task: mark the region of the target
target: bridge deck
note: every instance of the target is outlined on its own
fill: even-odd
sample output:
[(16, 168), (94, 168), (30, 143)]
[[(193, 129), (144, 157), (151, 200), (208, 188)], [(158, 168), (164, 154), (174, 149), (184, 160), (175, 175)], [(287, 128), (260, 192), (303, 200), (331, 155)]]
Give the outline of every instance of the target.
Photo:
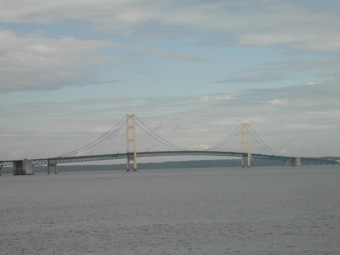
[[(33, 165), (46, 165), (50, 162), (59, 164), (66, 163), (72, 163), (93, 161), (110, 160), (121, 159), (130, 157), (131, 158), (133, 157), (133, 153), (117, 153), (113, 154), (107, 154), (95, 155), (83, 156), (61, 157), (50, 158), (32, 159)], [(196, 151), (159, 151), (141, 152), (137, 152), (137, 157), (150, 157), (173, 156), (203, 156), (226, 157), (246, 157), (248, 154), (240, 152), (216, 151)], [(275, 160), (292, 161), (297, 157), (287, 156), (274, 155), (258, 154), (251, 154), (252, 158), (263, 159), (271, 159)], [(300, 157), (303, 162), (327, 164), (335, 164), (338, 162), (333, 159), (324, 158)], [(0, 166), (7, 167), (12, 166), (14, 160), (8, 160), (4, 161), (0, 161)]]

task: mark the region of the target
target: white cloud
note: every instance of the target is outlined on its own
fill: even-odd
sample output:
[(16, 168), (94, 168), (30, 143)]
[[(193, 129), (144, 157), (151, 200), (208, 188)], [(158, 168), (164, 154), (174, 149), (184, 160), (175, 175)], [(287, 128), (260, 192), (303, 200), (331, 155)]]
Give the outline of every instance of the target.
[(283, 105), (289, 102), (287, 99), (275, 99), (273, 100), (269, 100), (268, 103), (272, 105)]
[(194, 147), (195, 150), (206, 150), (210, 148), (210, 145), (205, 144), (201, 144), (199, 145)]
[(96, 81), (95, 77), (96, 73), (90, 71), (94, 66), (106, 64), (111, 60), (107, 57), (101, 57), (97, 55), (101, 50), (109, 47), (113, 47), (111, 43), (87, 40), (79, 40), (72, 38), (50, 39), (37, 36), (20, 36), (7, 30), (0, 29), (0, 84), (1, 92), (5, 92), (19, 90), (42, 89), (54, 89), (61, 86), (68, 85), (78, 85)]
[[(1, 1), (0, 22), (15, 23), (57, 23), (78, 22), (87, 24), (99, 31), (123, 34), (137, 32), (144, 33), (139, 30), (145, 25), (152, 30), (150, 23), (156, 28), (172, 27), (173, 32), (177, 30), (192, 33), (215, 33), (222, 34), (245, 45), (258, 45), (262, 46), (273, 45), (285, 45), (292, 48), (302, 50), (333, 51), (340, 52), (340, 35), (338, 31), (340, 24), (337, 12), (332, 10), (317, 10), (307, 5), (290, 1), (272, 1), (268, 2), (248, 0), (240, 2), (230, 1), (226, 2), (212, 1), (196, 3), (181, 1), (164, 1), (146, 0), (124, 1), (117, 0), (113, 1), (107, 0), (101, 2), (88, 0), (84, 1), (70, 1), (62, 0), (53, 2), (48, 2), (40, 0), (32, 0), (28, 1)], [(158, 33), (165, 33), (165, 28)]]
[(222, 101), (231, 100), (235, 98), (235, 96), (228, 94), (223, 94), (225, 95), (221, 94), (223, 95), (214, 95), (202, 96), (200, 99), (204, 101)]
[[(113, 0), (103, 0), (100, 4), (95, 0), (55, 1), (50, 3), (40, 0), (30, 0), (28, 1), (1, 1), (0, 22), (22, 24), (24, 30), (26, 24), (35, 24), (39, 30), (39, 24), (81, 24), (94, 30), (113, 35), (137, 35), (143, 38), (143, 44), (133, 43), (123, 46), (117, 55), (126, 62), (134, 54), (140, 56), (148, 55), (188, 62), (209, 62), (209, 55), (200, 56), (202, 52), (189, 52), (173, 47), (167, 47), (167, 38), (162, 38), (162, 46), (154, 46), (153, 41), (149, 40), (151, 34), (155, 37), (169, 33), (182, 39), (194, 35), (195, 41), (223, 38), (225, 45), (234, 44), (264, 46), (283, 46), (290, 49), (340, 52), (340, 41), (338, 29), (340, 21), (333, 10), (318, 10), (289, 1), (284, 2), (276, 1), (216, 1), (200, 2), (140, 0), (129, 1)], [(115, 62), (110, 56), (98, 56), (101, 50), (112, 47), (111, 43), (92, 40), (81, 40), (74, 38), (45, 38), (44, 34), (23, 36), (1, 28), (0, 33), (0, 46), (1, 58), (0, 77), (2, 92), (27, 89), (54, 88), (67, 85), (97, 83), (96, 77), (98, 73), (96, 68), (98, 64)], [(268, 84), (280, 81), (296, 73), (313, 71), (334, 77), (338, 75), (339, 59), (330, 59), (326, 61), (313, 61), (299, 62), (295, 60), (282, 63), (269, 63), (261, 69), (251, 70), (245, 74), (228, 75), (226, 79), (219, 79), (218, 83)], [(145, 38), (150, 45), (145, 46)], [(137, 62), (144, 59), (136, 57)]]

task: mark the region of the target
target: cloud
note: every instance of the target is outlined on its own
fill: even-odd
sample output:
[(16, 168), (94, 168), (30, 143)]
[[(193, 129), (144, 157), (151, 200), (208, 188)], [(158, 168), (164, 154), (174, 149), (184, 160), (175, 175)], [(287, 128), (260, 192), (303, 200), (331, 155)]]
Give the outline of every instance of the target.
[(162, 49), (151, 49), (153, 50), (148, 50), (145, 52), (149, 55), (152, 55), (157, 56), (163, 58), (171, 59), (188, 62), (201, 62), (206, 60), (204, 58), (191, 55), (187, 54), (179, 53)]
[(197, 146), (196, 145), (194, 149), (197, 150), (205, 150), (209, 149), (211, 145), (203, 144), (201, 144)]
[(6, 23), (39, 23), (43, 24), (54, 23), (85, 23), (99, 31), (115, 33), (131, 33), (137, 25), (150, 19), (151, 15), (153, 9), (160, 5), (155, 1), (146, 1), (136, 0), (130, 1), (112, 0), (104, 0), (100, 2), (91, 0), (79, 1), (81, 0), (70, 1), (62, 0), (51, 3), (47, 3), (40, 0), (31, 0), (18, 3), (14, 1), (2, 3), (2, 7), (0, 13), (0, 21)]
[(271, 73), (265, 73), (267, 74), (263, 74), (243, 75), (237, 75), (230, 77), (226, 79), (214, 81), (213, 83), (233, 84), (238, 83), (256, 84), (257, 83), (270, 83), (278, 81), (285, 79), (285, 76), (281, 74), (282, 75), (274, 75)]
[[(49, 156), (58, 155), (85, 145), (96, 139), (104, 132), (109, 129), (129, 112), (135, 112), (142, 121), (163, 138), (180, 147), (187, 148), (206, 148), (214, 145), (226, 138), (244, 121), (248, 121), (260, 137), (272, 148), (290, 155), (317, 156), (334, 154), (340, 141), (338, 134), (340, 127), (340, 105), (339, 101), (340, 93), (340, 85), (323, 83), (311, 85), (294, 86), (276, 89), (257, 89), (247, 90), (239, 93), (229, 101), (229, 93), (197, 96), (189, 96), (153, 98), (136, 97), (132, 98), (118, 97), (93, 98), (84, 100), (66, 100), (62, 102), (43, 101), (30, 103), (13, 102), (5, 107), (1, 106), (1, 114), (7, 121), (0, 129), (1, 141), (0, 154), (10, 158), (17, 157), (27, 158), (42, 155), (48, 147)], [(148, 150), (168, 149), (138, 129), (138, 151)], [(124, 125), (122, 130), (106, 144), (106, 151), (122, 152), (125, 147)], [(240, 149), (240, 137), (236, 136), (229, 145), (219, 149)], [(252, 140), (251, 145), (253, 152), (266, 153)], [(18, 148), (31, 148), (31, 152), (18, 151)], [(14, 114), (17, 118), (8, 118)], [(11, 156), (8, 152), (17, 153)], [(26, 153), (37, 153), (32, 156)], [(18, 125), (24, 121), (26, 125)]]
[(234, 99), (235, 96), (228, 94), (222, 94), (218, 95), (214, 95), (202, 96), (200, 99), (204, 101), (221, 101), (230, 100)]
[(9, 23), (83, 23), (98, 31), (115, 34), (129, 34), (134, 33), (143, 34), (144, 30), (155, 30), (158, 34), (166, 33), (168, 27), (174, 33), (179, 32), (182, 36), (186, 34), (199, 34), (203, 33), (224, 35), (228, 37), (230, 42), (236, 42), (246, 45), (269, 46), (284, 46), (304, 51), (308, 50), (315, 51), (340, 52), (340, 35), (338, 31), (340, 24), (337, 11), (323, 8), (316, 9), (310, 4), (297, 3), (293, 1), (262, 1), (258, 0), (232, 1), (221, 2), (216, 0), (206, 2), (164, 1), (146, 0), (124, 1), (118, 0), (112, 1), (106, 0), (99, 3), (91, 0), (83, 1), (70, 1), (62, 0), (51, 3), (39, 0), (31, 0), (18, 3), (14, 1), (3, 1), (0, 13), (0, 22)]
[(281, 105), (285, 104), (289, 102), (287, 99), (276, 99), (272, 100), (269, 100), (268, 103), (272, 105)]
[(309, 81), (305, 84), (312, 85), (325, 81), (336, 80), (340, 80), (340, 73), (339, 71), (340, 59), (336, 57), (335, 58), (331, 57), (310, 59), (311, 58), (301, 59), (301, 55), (296, 57), (292, 57), (288, 60), (275, 62), (273, 61), (264, 63), (251, 67), (240, 72), (236, 72), (227, 78), (214, 81), (212, 83), (231, 84), (252, 84), (256, 85), (261, 84), (271, 84), (284, 81), (287, 85), (293, 80), (308, 75), (310, 78), (311, 73), (317, 76), (318, 81)]
[(20, 36), (8, 30), (0, 29), (0, 83), (1, 93), (19, 90), (46, 89), (53, 89), (67, 85), (78, 85), (87, 84), (91, 82), (96, 82), (96, 73), (92, 71), (94, 66), (99, 66), (112, 61), (109, 57), (98, 56), (100, 52), (108, 47), (112, 47), (112, 43), (89, 40), (79, 40), (72, 38), (49, 39), (34, 35), (30, 36)]
[[(199, 46), (199, 42), (210, 40), (214, 42), (223, 38), (223, 46), (235, 45), (244, 46), (259, 46), (282, 47), (302, 51), (340, 52), (338, 27), (340, 27), (336, 12), (329, 9), (316, 9), (312, 4), (289, 1), (219, 1), (215, 0), (202, 2), (139, 0), (128, 1), (114, 0), (104, 0), (99, 4), (95, 0), (75, 1), (62, 0), (49, 3), (39, 0), (27, 1), (1, 1), (0, 20), (7, 29), (0, 29), (0, 54), (0, 72), (1, 92), (8, 92), (17, 90), (46, 89), (54, 89), (69, 85), (98, 84), (104, 82), (97, 78), (104, 72), (99, 68), (120, 63), (129, 64), (143, 61), (148, 56), (191, 63), (205, 62), (208, 66), (213, 55), (206, 54), (210, 46), (202, 44), (194, 51), (187, 49), (193, 45)], [(246, 84), (269, 84), (289, 79), (294, 75), (313, 71), (329, 79), (339, 76), (339, 60), (333, 56), (325, 60), (297, 60), (266, 63), (260, 67), (252, 68), (243, 73), (237, 72), (227, 77), (217, 77), (215, 83)], [(61, 27), (76, 24), (87, 28), (83, 38), (105, 38), (109, 40), (121, 39), (121, 46), (99, 39), (85, 40), (69, 37), (50, 37), (52, 33), (40, 32), (40, 24), (47, 30), (49, 24)], [(10, 24), (22, 26), (16, 33), (9, 31)], [(36, 27), (35, 34), (27, 35), (26, 26)], [(112, 54), (114, 45), (120, 48)], [(178, 40), (182, 43), (180, 51), (177, 44)], [(116, 80), (127, 79), (122, 77)]]

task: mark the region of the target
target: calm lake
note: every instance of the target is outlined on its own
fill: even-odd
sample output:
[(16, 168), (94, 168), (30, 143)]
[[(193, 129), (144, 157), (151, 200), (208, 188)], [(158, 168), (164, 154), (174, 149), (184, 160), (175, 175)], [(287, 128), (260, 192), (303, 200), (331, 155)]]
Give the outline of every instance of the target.
[(38, 174), (31, 176), (20, 176), (4, 175), (0, 177), (0, 254), (125, 254), (260, 254), (340, 254), (340, 166), (309, 167), (274, 167), (243, 169), (243, 168), (143, 170), (136, 172), (117, 171), (60, 173), (56, 175)]

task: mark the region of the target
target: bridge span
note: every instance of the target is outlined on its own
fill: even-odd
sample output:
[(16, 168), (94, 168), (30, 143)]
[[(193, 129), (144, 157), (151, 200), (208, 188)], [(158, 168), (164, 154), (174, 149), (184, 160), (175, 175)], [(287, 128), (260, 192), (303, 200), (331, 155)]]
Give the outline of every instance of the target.
[[(98, 161), (125, 159), (130, 159), (134, 157), (133, 151), (128, 153), (121, 153), (107, 154), (83, 156), (57, 157), (26, 160), (16, 160), (0, 161), (0, 169), (3, 167), (13, 167), (13, 172), (15, 175), (15, 169), (18, 168), (18, 161), (20, 166), (24, 165), (24, 162), (28, 162), (30, 167), (46, 165), (49, 173), (52, 172), (57, 172), (57, 165), (60, 164), (79, 163), (83, 162)], [(151, 157), (180, 156), (201, 156), (224, 157), (229, 158), (234, 157), (242, 159), (242, 167), (245, 167), (244, 159), (248, 157), (247, 153), (240, 152), (224, 151), (192, 150), (194, 151), (184, 150), (182, 151), (156, 151), (136, 152), (136, 157), (141, 158)], [(251, 154), (251, 159), (268, 159), (282, 161), (282, 164), (287, 165), (298, 166), (302, 164), (337, 164), (337, 160), (325, 158), (301, 157), (282, 156), (261, 154)], [(127, 171), (131, 171), (128, 167)], [(134, 168), (133, 170), (138, 170)]]
[[(152, 157), (177, 156), (194, 156), (235, 157), (241, 158), (241, 167), (251, 167), (251, 159), (268, 159), (282, 161), (282, 164), (289, 165), (298, 166), (302, 164), (338, 164), (337, 159), (333, 158), (302, 157), (284, 156), (267, 145), (263, 140), (252, 128), (248, 123), (243, 123), (228, 137), (206, 150), (192, 150), (184, 149), (168, 141), (160, 136), (156, 133), (134, 114), (130, 115), (128, 113), (125, 117), (125, 123), (122, 118), (114, 127), (94, 141), (81, 148), (58, 157), (17, 160), (0, 160), (0, 176), (2, 167), (13, 167), (13, 173), (16, 175), (29, 174), (33, 174), (33, 166), (47, 165), (48, 173), (53, 172), (57, 173), (57, 165), (62, 164), (94, 161), (126, 159), (126, 169), (130, 172), (130, 162), (133, 161), (133, 170), (137, 171), (137, 158)], [(85, 151), (92, 148), (97, 145), (106, 140), (119, 130), (124, 124), (126, 129), (126, 153), (120, 153), (80, 156)], [(174, 150), (162, 151), (153, 151), (137, 152), (136, 126), (137, 126), (148, 135), (162, 144)], [(225, 145), (235, 138), (239, 133), (241, 137), (241, 152), (229, 151), (223, 151), (217, 149)], [(250, 136), (254, 139), (268, 154), (263, 154), (251, 153), (250, 146)]]

